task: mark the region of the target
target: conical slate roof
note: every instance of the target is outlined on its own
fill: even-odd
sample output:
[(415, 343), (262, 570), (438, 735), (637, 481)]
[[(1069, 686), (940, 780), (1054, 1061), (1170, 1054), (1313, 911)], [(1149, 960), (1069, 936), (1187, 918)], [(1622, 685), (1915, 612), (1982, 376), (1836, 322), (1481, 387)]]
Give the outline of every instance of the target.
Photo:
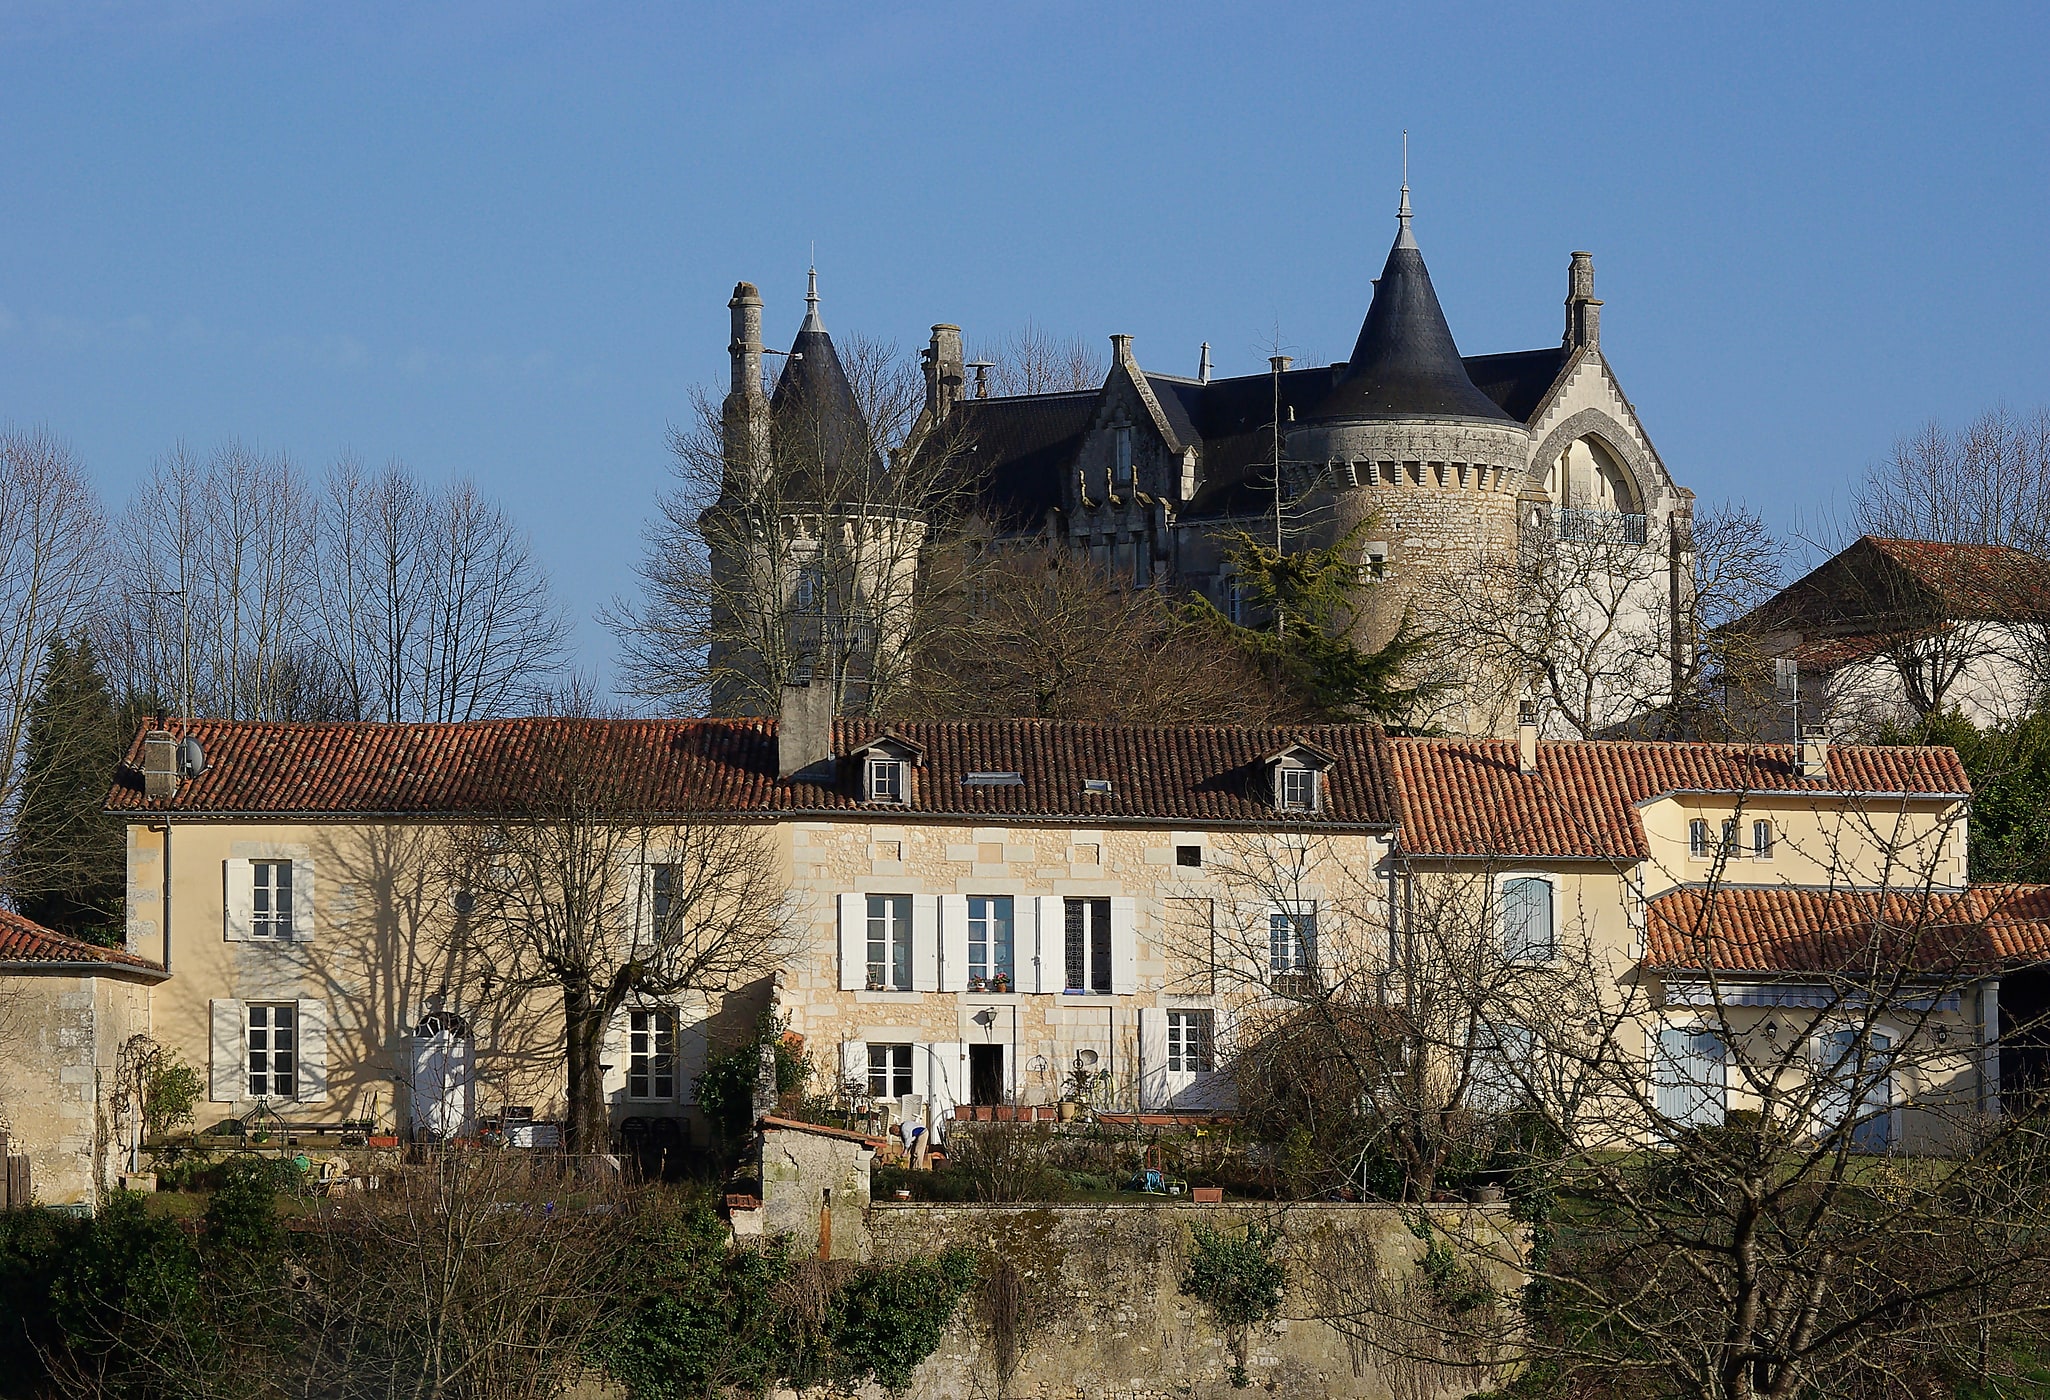
[(785, 436), (785, 458), (801, 468), (802, 459), (813, 460), (827, 483), (854, 485), (854, 468), (873, 469), (872, 446), (866, 421), (834, 346), (819, 317), (815, 270), (807, 297), (807, 312), (771, 398), (771, 415), (777, 434)]
[(1309, 416), (1313, 419), (1383, 420), (1413, 418), (1469, 418), (1503, 422), (1516, 421), (1478, 388), (1468, 376), (1409, 226), (1408, 191), (1404, 187), (1399, 227), (1345, 375)]

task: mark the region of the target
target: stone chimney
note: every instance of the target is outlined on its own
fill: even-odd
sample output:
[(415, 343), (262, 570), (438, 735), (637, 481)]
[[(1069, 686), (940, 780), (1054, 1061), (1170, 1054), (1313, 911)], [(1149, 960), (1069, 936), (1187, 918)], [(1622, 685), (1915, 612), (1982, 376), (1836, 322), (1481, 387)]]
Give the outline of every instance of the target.
[(1211, 347), (1208, 341), (1201, 343), (1198, 382), (1205, 384), (1210, 382), (1212, 374)]
[(1521, 776), (1535, 776), (1538, 772), (1538, 728), (1534, 703), (1525, 700), (1519, 706), (1517, 737), (1518, 771)]
[(832, 686), (821, 679), (807, 682), (791, 681), (782, 687), (777, 734), (778, 768), (779, 779), (829, 783), (833, 779), (832, 728), (834, 716)]
[(145, 733), (143, 742), (142, 769), (145, 797), (150, 800), (169, 800), (175, 797), (179, 784), (179, 748), (177, 736), (166, 730), (151, 730)]
[(1802, 728), (1799, 744), (1798, 773), (1802, 779), (1827, 779), (1830, 775), (1828, 756), (1829, 747), (1827, 727), (1819, 725), (1809, 725)]
[(933, 325), (929, 345), (921, 354), (926, 384), (926, 407), (933, 421), (937, 423), (962, 396), (965, 374), (962, 332), (958, 326), (942, 323)]
[(1566, 303), (1566, 329), (1563, 344), (1568, 349), (1599, 349), (1599, 313), (1603, 303), (1594, 297), (1594, 274), (1591, 252), (1576, 251), (1571, 254), (1569, 274), (1569, 293)]
[(1127, 364), (1133, 362), (1132, 347), (1133, 336), (1129, 334), (1114, 334), (1110, 336), (1113, 348), (1113, 364)]
[(721, 408), (724, 443), (728, 473), (738, 469), (754, 475), (766, 469), (768, 453), (768, 426), (767, 403), (762, 391), (762, 301), (753, 283), (739, 282), (729, 303), (731, 326), (729, 353), (731, 364), (730, 390)]

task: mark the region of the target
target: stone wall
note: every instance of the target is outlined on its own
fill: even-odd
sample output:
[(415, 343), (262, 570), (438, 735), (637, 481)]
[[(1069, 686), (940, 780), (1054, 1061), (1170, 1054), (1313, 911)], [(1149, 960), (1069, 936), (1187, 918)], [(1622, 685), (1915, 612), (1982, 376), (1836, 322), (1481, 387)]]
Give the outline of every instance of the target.
[[(879, 1260), (926, 1254), (958, 1244), (1010, 1260), (1018, 1281), (1015, 1370), (1007, 1379), (998, 1373), (999, 1327), (990, 1297), (972, 1292), (908, 1393), (915, 1400), (959, 1400), (1000, 1395), (1048, 1400), (1141, 1400), (1170, 1396), (1212, 1400), (1249, 1393), (1405, 1400), (1464, 1395), (1489, 1383), (1485, 1373), (1404, 1364), (1375, 1349), (1371, 1328), (1342, 1329), (1317, 1318), (1344, 1314), (1378, 1278), (1396, 1289), (1413, 1280), (1423, 1245), (1399, 1211), (1388, 1207), (1327, 1204), (1202, 1206), (1161, 1202), (1059, 1206), (874, 1205), (869, 1220), (873, 1256)], [(1205, 1304), (1178, 1293), (1195, 1221), (1232, 1230), (1251, 1224), (1282, 1227), (1289, 1282), (1280, 1317), (1237, 1340), (1219, 1327)], [(1500, 1232), (1514, 1229), (1499, 1212), (1473, 1210), (1440, 1214), (1437, 1228)], [(1242, 1347), (1250, 1392), (1232, 1386), (1235, 1352)], [(1519, 1280), (1504, 1274), (1497, 1287), (1512, 1291)]]
[(35, 1199), (42, 1205), (98, 1205), (110, 1180), (118, 1149), (107, 1108), (121, 1046), (129, 1036), (150, 1030), (150, 990), (146, 984), (108, 977), (39, 973), (0, 977), (0, 1126), (12, 1135), (11, 1152), (30, 1156)]

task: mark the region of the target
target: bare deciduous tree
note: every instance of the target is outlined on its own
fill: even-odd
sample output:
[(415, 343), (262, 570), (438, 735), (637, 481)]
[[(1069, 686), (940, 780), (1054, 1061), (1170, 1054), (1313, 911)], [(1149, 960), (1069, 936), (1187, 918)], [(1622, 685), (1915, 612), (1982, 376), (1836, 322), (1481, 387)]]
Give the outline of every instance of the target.
[(2050, 552), (2050, 407), (2023, 418), (2002, 407), (1983, 414), (1961, 431), (1933, 421), (1897, 440), (1887, 457), (1871, 466), (1851, 497), (1846, 534), (1970, 544), (2007, 545), (2039, 553)]
[(756, 826), (670, 810), (648, 797), (644, 773), (622, 771), (619, 746), (607, 742), (607, 728), (632, 721), (558, 720), (536, 733), (530, 790), (490, 821), (459, 834), (451, 852), (454, 878), (473, 904), (469, 933), (495, 970), (505, 995), (544, 994), (560, 998), (567, 1068), (570, 1142), (583, 1151), (602, 1150), (609, 1136), (601, 1062), (606, 1030), (626, 1005), (639, 998), (674, 1000), (692, 994), (716, 998), (770, 974), (787, 947), (788, 891), (769, 840)]
[(1096, 347), (1080, 337), (1060, 337), (1029, 321), (1023, 328), (980, 348), (979, 359), (992, 363), (988, 373), (990, 392), (1000, 397), (1096, 389), (1101, 385), (1106, 375), (1105, 361)]

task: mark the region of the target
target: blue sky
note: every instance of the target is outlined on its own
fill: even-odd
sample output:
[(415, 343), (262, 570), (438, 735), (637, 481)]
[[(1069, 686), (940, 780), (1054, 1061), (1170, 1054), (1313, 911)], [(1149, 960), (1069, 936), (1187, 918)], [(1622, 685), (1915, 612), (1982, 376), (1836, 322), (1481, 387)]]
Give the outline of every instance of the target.
[(1605, 347), (1670, 467), (1705, 499), (1745, 499), (1783, 529), (1809, 522), (1898, 435), (1922, 422), (2050, 402), (2050, 93), (2041, 72), (2050, 22), (2029, 6), (1009, 6), (353, 5), (0, 2), (0, 416), (67, 437), (115, 504), (161, 452), (240, 435), (318, 468), (342, 451), (481, 481), (525, 521), (579, 625), (585, 664), (603, 670), (612, 648), (594, 610), (623, 589), (692, 386), (724, 375), (725, 297), (741, 277), (762, 284), (772, 344), (796, 332), (808, 245), (816, 239), (827, 326), (919, 343), (934, 320), (995, 336), (1031, 320), (1060, 334), (1131, 333), (1146, 366), (1188, 374), (1207, 339), (1223, 374), (1255, 369), (1274, 340), (1314, 361), (1347, 353), (1392, 234), (1402, 127), (1410, 128), (1417, 232), (1461, 348), (1473, 354), (1556, 342), (1569, 250), (1595, 251)]

